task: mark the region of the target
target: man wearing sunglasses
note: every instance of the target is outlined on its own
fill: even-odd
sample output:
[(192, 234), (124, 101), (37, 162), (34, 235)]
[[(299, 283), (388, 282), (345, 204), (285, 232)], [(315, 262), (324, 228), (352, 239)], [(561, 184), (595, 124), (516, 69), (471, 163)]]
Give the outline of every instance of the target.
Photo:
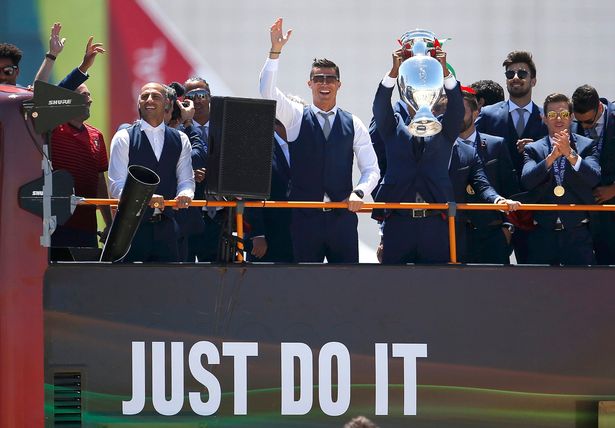
[[(189, 227), (187, 261), (214, 262), (218, 261), (218, 249), (223, 226), (225, 222), (227, 210), (220, 208), (194, 207), (188, 209), (187, 216), (187, 223)], [(208, 148), (211, 91), (208, 83), (203, 77), (193, 76), (184, 82), (185, 92), (183, 98), (193, 102), (195, 112), (192, 122), (192, 128), (199, 132), (207, 152)], [(195, 191), (195, 199), (204, 200), (206, 188), (206, 165), (202, 165), (194, 170), (196, 184)]]
[[(600, 168), (596, 145), (591, 139), (575, 134), (571, 134), (569, 130), (572, 123), (572, 104), (566, 95), (556, 93), (546, 97), (544, 104), (544, 114), (543, 119), (548, 129), (548, 136), (527, 145), (524, 152), (525, 163), (522, 172), (522, 185), (528, 190), (527, 201), (531, 203), (552, 204), (594, 204), (592, 190), (600, 181)], [(536, 211), (534, 215), (535, 229), (528, 234), (528, 261), (533, 264), (568, 265), (589, 265), (595, 263), (592, 239), (589, 227), (589, 213), (584, 211)]]
[(0, 84), (13, 85), (17, 85), (17, 78), (19, 74), (19, 63), (22, 57), (22, 51), (14, 45), (6, 43), (0, 43)]
[[(600, 161), (601, 173), (601, 181), (594, 191), (594, 197), (597, 204), (615, 204), (615, 104), (599, 96), (595, 88), (589, 85), (582, 85), (574, 91), (572, 98), (574, 116), (577, 122), (573, 128), (577, 134), (584, 135), (595, 141)], [(615, 212), (608, 212), (593, 212), (591, 225), (594, 242), (594, 248), (598, 264), (615, 265)]]
[[(288, 41), (292, 30), (285, 33), (282, 28), (282, 18), (278, 18), (270, 29), (271, 49), (260, 76), (260, 93), (263, 98), (276, 100), (276, 117), (285, 127), (290, 150), (291, 186), (289, 200), (300, 201), (321, 201), (349, 202), (348, 210), (310, 209), (294, 210), (291, 229), (295, 262), (323, 262), (325, 258), (331, 263), (357, 263), (358, 259), (357, 211), (362, 207), (363, 199), (376, 185), (379, 177), (378, 163), (365, 125), (355, 116), (337, 107), (336, 96), (341, 85), (339, 69), (335, 63), (326, 59), (314, 60), (307, 83), (312, 93), (312, 104), (306, 107), (292, 101), (276, 87), (279, 58), (283, 48)], [(352, 175), (353, 161), (355, 157), (361, 174), (360, 182), (353, 187)]]
[[(502, 64), (505, 69), (506, 86), (510, 99), (482, 108), (476, 122), (476, 127), (479, 132), (504, 138), (504, 142), (508, 149), (515, 170), (520, 180), (524, 162), (523, 153), (524, 147), (529, 143), (540, 139), (547, 135), (547, 129), (541, 118), (542, 110), (532, 100), (532, 90), (536, 83), (536, 68), (531, 53), (524, 51), (511, 51)], [(526, 232), (518, 228), (513, 236), (513, 243), (517, 263), (527, 263), (527, 239)]]

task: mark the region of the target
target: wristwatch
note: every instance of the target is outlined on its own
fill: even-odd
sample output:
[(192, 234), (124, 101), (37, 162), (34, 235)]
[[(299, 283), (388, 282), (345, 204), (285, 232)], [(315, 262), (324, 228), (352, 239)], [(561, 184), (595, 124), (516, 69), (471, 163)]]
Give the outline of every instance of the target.
[(364, 192), (362, 190), (358, 189), (354, 190), (353, 189), (353, 193), (357, 195), (359, 198), (363, 199), (364, 195)]
[(573, 158), (571, 159), (576, 159), (578, 156), (577, 152), (573, 149), (571, 149), (570, 153), (567, 157), (568, 159)]

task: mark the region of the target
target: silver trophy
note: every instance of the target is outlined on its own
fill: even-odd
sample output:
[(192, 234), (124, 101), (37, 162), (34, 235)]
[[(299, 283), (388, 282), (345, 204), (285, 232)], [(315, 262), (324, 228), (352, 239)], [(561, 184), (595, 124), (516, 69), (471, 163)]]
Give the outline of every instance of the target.
[(429, 31), (418, 29), (404, 33), (400, 40), (402, 47), (410, 57), (402, 62), (399, 70), (398, 83), (402, 100), (414, 109), (416, 113), (409, 125), (409, 132), (413, 135), (419, 137), (426, 137), (435, 135), (441, 131), (442, 125), (432, 113), (432, 108), (443, 92), (443, 71), (440, 62), (431, 56), (428, 43), (433, 46), (436, 39), (435, 34)]

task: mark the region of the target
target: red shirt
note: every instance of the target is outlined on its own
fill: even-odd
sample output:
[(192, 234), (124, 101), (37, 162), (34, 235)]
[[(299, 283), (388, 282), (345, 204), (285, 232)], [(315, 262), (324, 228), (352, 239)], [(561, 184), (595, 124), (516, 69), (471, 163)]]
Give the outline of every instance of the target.
[[(95, 128), (87, 124), (78, 129), (67, 123), (61, 125), (54, 129), (51, 140), (51, 157), (53, 170), (67, 169), (73, 177), (76, 197), (96, 198), (97, 194), (99, 174), (108, 170), (107, 152), (102, 133)], [(78, 206), (65, 226), (88, 231), (95, 233), (97, 229), (96, 206)]]

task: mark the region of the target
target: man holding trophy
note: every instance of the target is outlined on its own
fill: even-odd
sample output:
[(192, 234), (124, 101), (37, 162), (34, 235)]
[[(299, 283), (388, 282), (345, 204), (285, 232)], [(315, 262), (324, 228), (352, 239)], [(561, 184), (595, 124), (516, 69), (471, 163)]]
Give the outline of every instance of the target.
[[(448, 170), (452, 147), (463, 126), (464, 109), (463, 100), (459, 84), (446, 67), (446, 55), (439, 46), (433, 33), (421, 30), (405, 33), (402, 39), (402, 46), (412, 48), (411, 58), (403, 60), (403, 49), (394, 52), (392, 68), (382, 81), (375, 96), (373, 107), (375, 124), (386, 146), (387, 164), (386, 173), (375, 198), (377, 202), (420, 202), (441, 203), (455, 200)], [(448, 246), (442, 244), (448, 241), (448, 231), (445, 213), (438, 210), (386, 210), (383, 226), (383, 264), (413, 263), (445, 263), (449, 256)], [(398, 112), (394, 113), (391, 103), (391, 96), (397, 79), (401, 97), (416, 113), (408, 126)], [(448, 105), (441, 122), (431, 114), (431, 108), (441, 95), (443, 87), (448, 98)], [(435, 48), (430, 51), (427, 46), (428, 41), (434, 43)]]

